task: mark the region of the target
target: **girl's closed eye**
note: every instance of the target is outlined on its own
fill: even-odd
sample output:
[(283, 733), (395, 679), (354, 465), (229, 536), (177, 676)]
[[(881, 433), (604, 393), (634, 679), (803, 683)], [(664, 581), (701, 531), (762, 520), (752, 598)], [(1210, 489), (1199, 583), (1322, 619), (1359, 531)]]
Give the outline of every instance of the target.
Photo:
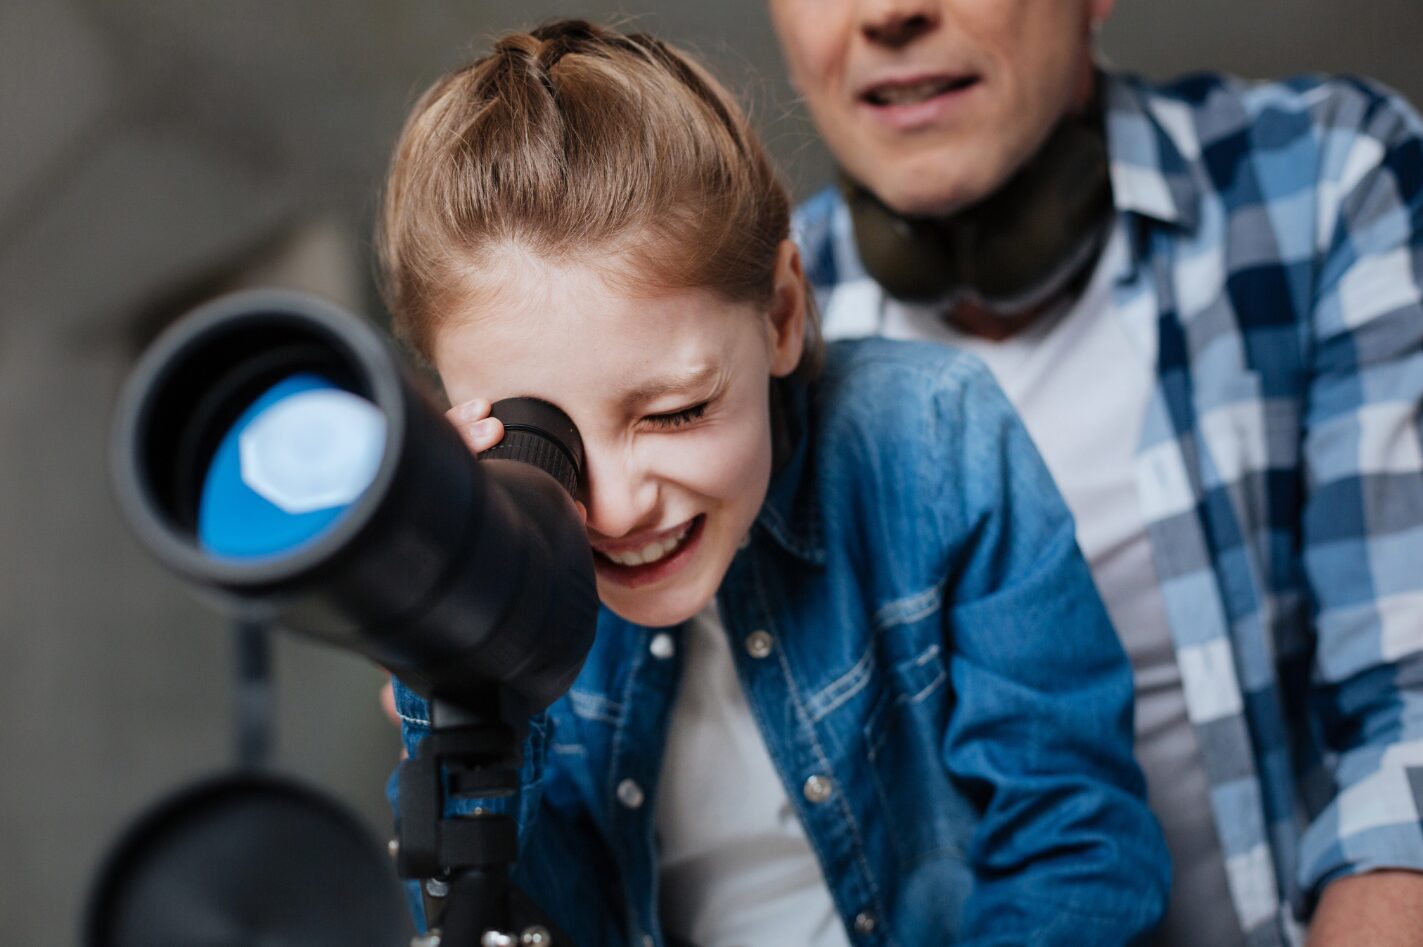
[(680, 428), (701, 418), (705, 413), (710, 402), (704, 402), (673, 412), (645, 416), (645, 421), (657, 428), (665, 430)]

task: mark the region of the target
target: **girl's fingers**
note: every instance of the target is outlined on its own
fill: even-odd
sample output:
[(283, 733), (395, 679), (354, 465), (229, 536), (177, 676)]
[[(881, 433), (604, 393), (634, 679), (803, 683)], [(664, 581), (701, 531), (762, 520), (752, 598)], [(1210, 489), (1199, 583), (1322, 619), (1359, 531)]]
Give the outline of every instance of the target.
[(446, 412), (446, 416), (457, 425), (476, 422), (488, 416), (491, 409), (491, 402), (481, 398), (476, 398), (453, 406)]
[(392, 683), (388, 680), (382, 687), (380, 693), (380, 705), (387, 718), (397, 726), (401, 725), (395, 702)]
[(503, 435), (502, 421), (488, 416), (492, 404), (486, 399), (474, 399), (452, 407), (446, 412), (446, 416), (455, 426), (471, 450), (477, 454), (482, 452), (497, 444)]
[(502, 438), (504, 431), (502, 423), (499, 419), (490, 417), (471, 424), (463, 424), (458, 426), (466, 442), (475, 453), (481, 453), (497, 444)]
[[(393, 685), (391, 681), (387, 681), (382, 687), (380, 693), (380, 703), (383, 711), (388, 718), (397, 728), (401, 728), (401, 721), (397, 709), (393, 692)], [(408, 754), (402, 746), (400, 754), (402, 760), (408, 758)]]

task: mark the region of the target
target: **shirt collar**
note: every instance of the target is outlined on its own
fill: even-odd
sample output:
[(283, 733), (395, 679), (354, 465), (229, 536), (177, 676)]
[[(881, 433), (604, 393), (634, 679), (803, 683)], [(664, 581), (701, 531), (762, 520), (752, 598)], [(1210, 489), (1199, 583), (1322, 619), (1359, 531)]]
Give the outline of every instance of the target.
[(1153, 97), (1137, 80), (1103, 71), (1098, 76), (1103, 83), (1113, 200), (1118, 210), (1189, 230), (1195, 228), (1199, 220), (1200, 191), (1193, 174), (1193, 156), (1200, 156), (1200, 144), (1189, 107), (1185, 103)]
[(794, 379), (775, 382), (772, 393), (773, 417), (777, 417), (789, 447), (773, 473), (766, 497), (756, 522), (783, 550), (812, 565), (824, 565), (825, 555), (820, 507), (814, 474), (816, 468), (815, 445), (811, 436), (811, 414), (813, 409), (810, 386)]

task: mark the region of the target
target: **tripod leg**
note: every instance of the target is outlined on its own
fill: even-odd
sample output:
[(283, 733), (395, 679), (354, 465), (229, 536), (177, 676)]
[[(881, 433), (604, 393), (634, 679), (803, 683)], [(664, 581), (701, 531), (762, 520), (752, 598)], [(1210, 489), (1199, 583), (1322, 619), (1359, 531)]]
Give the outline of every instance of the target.
[(518, 933), (512, 929), (508, 899), (509, 887), (506, 869), (471, 868), (458, 870), (450, 880), (442, 923), (442, 947), (493, 947), (502, 943), (499, 939), (487, 937), (491, 933), (513, 938), (508, 944), (518, 944)]
[(450, 883), (448, 901), (442, 923), (441, 947), (573, 947), (573, 941), (550, 921), (544, 913), (520, 888), (497, 876), (501, 873), (472, 869), (459, 873)]

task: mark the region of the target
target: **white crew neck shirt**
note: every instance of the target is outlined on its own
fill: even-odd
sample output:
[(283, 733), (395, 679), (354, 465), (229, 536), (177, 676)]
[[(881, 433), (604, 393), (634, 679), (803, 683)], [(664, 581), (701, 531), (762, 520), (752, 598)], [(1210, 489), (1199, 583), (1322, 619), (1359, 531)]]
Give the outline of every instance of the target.
[(848, 938), (818, 863), (773, 764), (737, 677), (726, 632), (714, 602), (687, 623), (679, 645), (684, 651), (684, 672), (674, 705), (659, 787), (655, 825), (658, 833), (662, 920), (669, 935), (699, 947), (848, 947)]

